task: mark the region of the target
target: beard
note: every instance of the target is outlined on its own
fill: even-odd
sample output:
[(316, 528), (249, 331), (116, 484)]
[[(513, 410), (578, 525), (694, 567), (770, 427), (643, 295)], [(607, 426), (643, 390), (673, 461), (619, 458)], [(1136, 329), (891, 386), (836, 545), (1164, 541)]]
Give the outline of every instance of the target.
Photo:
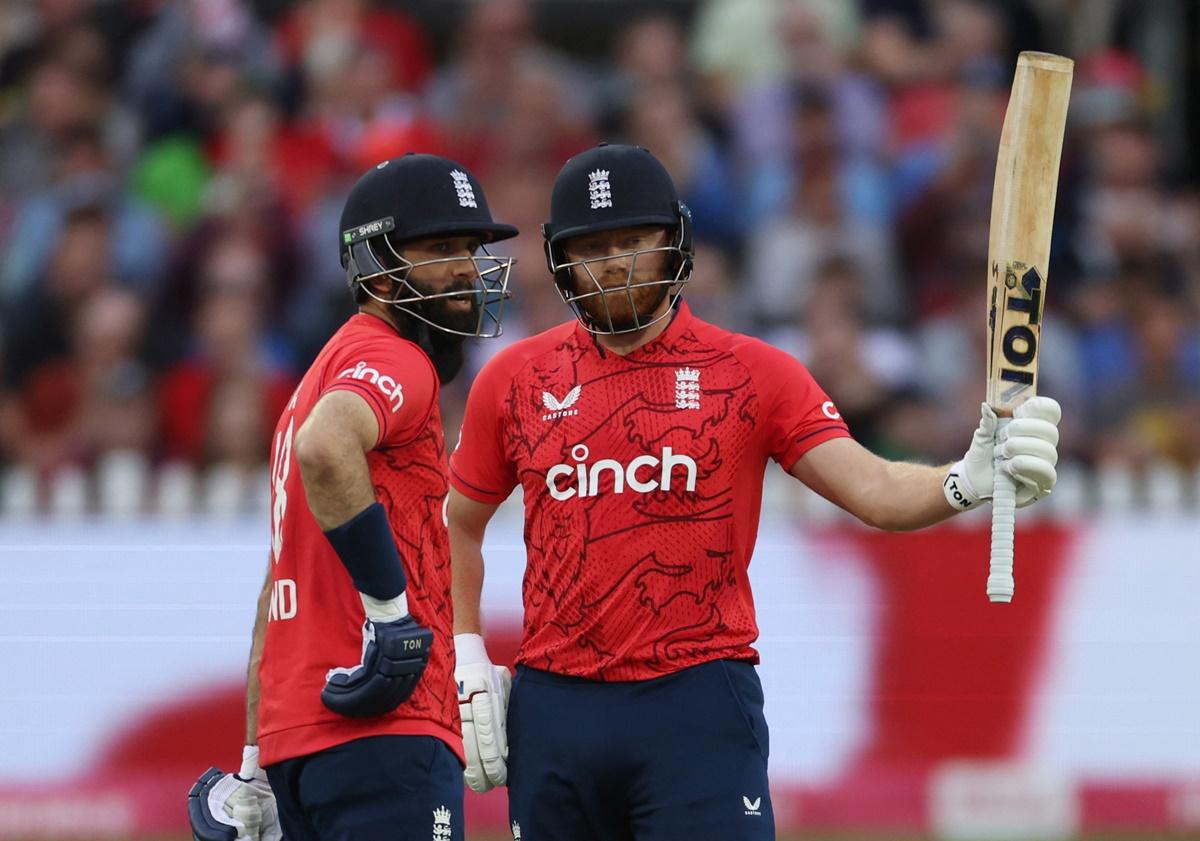
[[(474, 285), (466, 284), (439, 291), (466, 293), (461, 297), (434, 298), (411, 306), (433, 325), (422, 321), (397, 306), (395, 310), (402, 334), (422, 348), (429, 357), (442, 385), (451, 382), (461, 370), (465, 361), (463, 342), (467, 336), (458, 333), (474, 334), (480, 326), (480, 297)], [(411, 284), (421, 295), (437, 294), (423, 284)], [(459, 331), (454, 334), (445, 330)]]
[[(609, 289), (602, 295), (596, 294), (579, 300), (574, 303), (598, 330), (605, 332), (631, 332), (646, 326), (671, 289), (671, 283), (658, 283), (639, 286), (635, 283), (631, 288), (623, 284)], [(578, 295), (582, 284), (576, 283), (574, 293)], [(583, 292), (595, 291), (594, 287)], [(630, 307), (630, 297), (634, 305)]]
[[(481, 326), (481, 296), (477, 287), (470, 285), (448, 289), (443, 291), (463, 293), (461, 297), (436, 298), (421, 302), (418, 306), (421, 315), (434, 324), (445, 329), (472, 335), (476, 333)], [(431, 290), (415, 287), (424, 295), (433, 294)]]

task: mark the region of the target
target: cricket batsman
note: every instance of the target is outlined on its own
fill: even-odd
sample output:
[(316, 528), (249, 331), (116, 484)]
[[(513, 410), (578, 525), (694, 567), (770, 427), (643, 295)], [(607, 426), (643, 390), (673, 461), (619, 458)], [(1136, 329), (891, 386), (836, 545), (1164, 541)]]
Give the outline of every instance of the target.
[(463, 841), (463, 751), (452, 674), (450, 560), (444, 512), (448, 483), (438, 392), (461, 366), (463, 337), (497, 335), (512, 260), (489, 256), (484, 244), (516, 235), (516, 229), (493, 221), (482, 188), (468, 170), (439, 156), (410, 154), (382, 162), (362, 176), (348, 196), (340, 222), (340, 254), (359, 310), (331, 338), (304, 377), (274, 429), (271, 469), (272, 551), (255, 623), (247, 687), (246, 749), (236, 775), (209, 769), (188, 796), (193, 836), (200, 841), (333, 841)]
[[(525, 841), (696, 841), (762, 841), (776, 837), (768, 781), (769, 740), (753, 644), (758, 634), (747, 570), (756, 538), (764, 472), (770, 460), (865, 523), (888, 530), (919, 529), (978, 505), (992, 493), (994, 461), (1017, 482), (1019, 505), (1048, 494), (1056, 479), (1058, 403), (1042, 396), (1027, 401), (998, 435), (995, 415), (987, 407), (962, 461), (941, 467), (886, 461), (854, 442), (837, 408), (801, 363), (760, 341), (700, 321), (681, 298), (693, 266), (692, 221), (663, 165), (643, 147), (602, 144), (567, 161), (554, 183), (549, 220), (543, 227), (549, 270), (575, 320), (503, 349), (479, 374), (470, 395), (459, 447), (451, 457), (449, 513), (457, 670), (469, 786), (479, 792), (507, 782), (513, 835)], [(497, 507), (519, 483), (523, 490), (527, 563), (523, 585), (523, 634), (509, 700), (506, 670), (491, 665), (480, 630), (483, 532)]]

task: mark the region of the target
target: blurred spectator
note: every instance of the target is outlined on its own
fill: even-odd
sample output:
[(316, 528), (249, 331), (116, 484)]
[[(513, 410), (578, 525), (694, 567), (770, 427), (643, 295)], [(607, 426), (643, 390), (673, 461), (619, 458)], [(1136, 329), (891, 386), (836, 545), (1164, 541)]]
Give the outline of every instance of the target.
[[(163, 420), (162, 450), (165, 458), (183, 460), (198, 465), (230, 460), (240, 463), (266, 461), (270, 429), (289, 399), (298, 379), (282, 361), (268, 326), (268, 310), (272, 302), (266, 257), (253, 239), (239, 232), (229, 232), (217, 239), (207, 253), (198, 278), (198, 292), (191, 329), (191, 344), (186, 356), (163, 372), (158, 387), (158, 401)], [(236, 431), (237, 439), (226, 437)]]
[(767, 340), (803, 361), (837, 406), (856, 438), (866, 446), (874, 447), (880, 435), (879, 425), (891, 393), (907, 386), (914, 376), (916, 361), (910, 341), (896, 329), (870, 326), (866, 317), (867, 289), (854, 263), (843, 257), (831, 256), (815, 265), (811, 285), (796, 323), (766, 333)]
[(620, 129), (623, 116), (629, 109), (638, 90), (646, 88), (662, 89), (679, 83), (691, 92), (691, 72), (686, 60), (682, 28), (676, 18), (661, 12), (651, 12), (630, 22), (618, 33), (611, 70), (603, 81), (601, 110), (597, 122), (602, 135), (611, 136)]
[(1127, 264), (1111, 281), (1089, 288), (1084, 311), (1088, 321), (1083, 337), (1083, 359), (1088, 411), (1095, 429), (1101, 433), (1100, 459), (1118, 458), (1140, 464), (1160, 457), (1194, 467), (1200, 460), (1194, 423), (1196, 405), (1200, 404), (1200, 318), (1192, 303), (1183, 297), (1178, 274), (1171, 267), (1139, 262)]
[(476, 171), (487, 181), (488, 152), (495, 132), (504, 128), (514, 108), (514, 92), (522, 91), (517, 78), (531, 67), (543, 78), (556, 80), (559, 111), (555, 115), (555, 126), (589, 127), (597, 108), (597, 83), (574, 61), (541, 43), (535, 31), (530, 0), (474, 0), (464, 23), (455, 29), (455, 41), (449, 62), (434, 77), (425, 94), (432, 115), (446, 131), (451, 157)]
[[(819, 267), (833, 256), (850, 260), (863, 285), (865, 314), (872, 321), (896, 320), (903, 311), (890, 229), (876, 216), (859, 208), (873, 189), (869, 175), (859, 180), (852, 167), (842, 167), (830, 100), (821, 89), (800, 90), (796, 107), (794, 139), (796, 146), (794, 154), (797, 182), (783, 216), (772, 221), (764, 220), (750, 236), (747, 259), (752, 294), (756, 302), (755, 316), (765, 325), (793, 319), (804, 305), (819, 275)], [(861, 196), (855, 185), (863, 185)]]
[(146, 452), (152, 443), (155, 420), (146, 371), (138, 356), (141, 336), (142, 304), (131, 292), (104, 285), (76, 302), (67, 316), (66, 334), (58, 336), (64, 344), (27, 369), (4, 399), (0, 435), (9, 456), (47, 473), (69, 464), (91, 466), (99, 455), (118, 448)]
[(731, 109), (738, 164), (746, 179), (748, 223), (752, 225), (786, 210), (803, 175), (804, 148), (823, 146), (831, 151), (848, 208), (855, 217), (866, 218), (876, 224), (890, 224), (892, 204), (884, 157), (891, 142), (884, 88), (853, 65), (844, 49), (838, 48), (830, 32), (832, 16), (820, 5), (804, 2), (781, 3), (774, 33), (787, 59), (779, 74), (745, 87)]
[(691, 278), (684, 290), (685, 298), (694, 314), (701, 319), (733, 331), (741, 331), (749, 322), (749, 310), (745, 296), (739, 293), (740, 278), (735, 274), (736, 268), (728, 253), (710, 245), (699, 243), (696, 248), (695, 264)]
[(217, 114), (246, 84), (265, 90), (279, 84), (281, 65), (269, 31), (255, 18), (252, 8), (243, 0), (165, 0), (154, 22), (133, 47), (125, 82), (127, 96), (142, 117), (144, 133), (150, 142), (179, 133), (195, 134), (203, 139), (211, 129)]
[(954, 93), (952, 120), (938, 136), (910, 145), (900, 154), (895, 167), (894, 184), (899, 215), (896, 228), (901, 256), (909, 276), (916, 313), (933, 314), (955, 305), (964, 277), (986, 265), (996, 158), (1007, 100), (1007, 88), (1000, 77), (987, 72), (964, 80)]
[(78, 208), (101, 208), (110, 223), (111, 244), (100, 271), (110, 271), (114, 279), (144, 294), (150, 293), (159, 277), (167, 242), (156, 215), (124, 190), (120, 178), (96, 129), (88, 125), (81, 125), (61, 136), (56, 144), (53, 179), (42, 192), (32, 196), (18, 208), (8, 239), (0, 277), (0, 301), (11, 301), (28, 291), (52, 257), (65, 218)]
[(700, 122), (687, 95), (678, 84), (639, 89), (632, 100), (626, 120), (625, 133), (629, 141), (652, 151), (669, 171), (683, 201), (692, 212), (695, 238), (728, 249), (738, 247), (743, 230), (743, 215), (738, 204), (728, 157)]
[(4, 356), (4, 389), (20, 391), (29, 377), (40, 365), (68, 356), (70, 328), (76, 309), (99, 289), (110, 283), (111, 220), (99, 206), (83, 206), (72, 210), (66, 216), (47, 265), (37, 283), (24, 290), (3, 308), (7, 344)]
[(369, 0), (301, 0), (279, 25), (278, 39), (283, 57), (290, 71), (301, 75), (308, 84), (320, 87), (336, 77), (358, 52), (366, 51), (377, 55), (378, 85), (402, 94), (416, 94), (422, 89), (432, 69), (431, 49), (426, 35), (417, 23), (395, 8), (386, 8)]
[[(701, 318), (760, 331), (810, 365), (867, 444), (891, 456), (949, 459), (940, 444), (973, 427), (982, 390), (984, 341), (979, 284), (986, 261), (996, 151), (1016, 50), (1045, 48), (1078, 57), (1059, 191), (1039, 387), (1064, 403), (1063, 455), (1084, 460), (1200, 462), (1197, 335), (1200, 331), (1200, 202), (1195, 149), (1184, 140), (1187, 94), (1198, 85), (1178, 7), (1116, 0), (1078, 15), (1077, 4), (1014, 0), (702, 0), (690, 5), (641, 7), (569, 43), (570, 32), (538, 33), (540, 3), (515, 0), (401, 6), (382, 0), (154, 0), (28, 0), (0, 5), (0, 453), (49, 471), (59, 464), (86, 464), (112, 447), (255, 471), (265, 455), (265, 431), (290, 392), (292, 371), (313, 357), (352, 306), (332, 243), (349, 183), (363, 167), (410, 150), (446, 153), (481, 172), (497, 215), (516, 221), (523, 234), (497, 248), (517, 258), (505, 333), (517, 339), (568, 318), (546, 268), (539, 225), (546, 220), (552, 178), (567, 157), (603, 138), (645, 144), (667, 164), (694, 216), (699, 259), (687, 297)], [(443, 391), (443, 418), (454, 436), (470, 377)], [(505, 343), (471, 345), (468, 373)], [(151, 401), (142, 363), (159, 375)]]

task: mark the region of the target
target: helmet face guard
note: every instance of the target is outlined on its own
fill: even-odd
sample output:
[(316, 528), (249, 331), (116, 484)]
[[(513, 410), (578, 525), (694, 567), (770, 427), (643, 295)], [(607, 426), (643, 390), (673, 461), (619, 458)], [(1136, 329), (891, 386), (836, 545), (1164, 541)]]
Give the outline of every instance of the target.
[[(413, 262), (404, 257), (388, 233), (350, 242), (342, 254), (350, 287), (361, 285), (364, 293), (377, 302), (393, 307), (437, 330), (464, 337), (493, 338), (503, 333), (502, 318), (504, 303), (511, 295), (508, 284), (514, 258), (494, 256), (483, 245), (477, 254), (467, 257), (437, 258)], [(470, 288), (460, 288), (438, 293), (430, 293), (415, 286), (410, 279), (413, 270), (421, 267), (462, 262), (470, 261), (475, 269)], [(464, 329), (441, 323), (431, 317), (425, 304), (442, 300), (471, 300), (476, 317), (473, 329)], [(385, 296), (374, 292), (367, 283), (383, 277), (393, 284), (391, 295)]]
[[(555, 278), (556, 289), (585, 329), (595, 334), (614, 335), (637, 332), (669, 316), (691, 276), (694, 254), (691, 244), (690, 217), (682, 205), (673, 244), (572, 261), (567, 259), (562, 243), (570, 237), (547, 239), (545, 244), (548, 265)], [(639, 260), (646, 254), (665, 253), (672, 255), (673, 272), (667, 276), (648, 280), (635, 280)], [(600, 279), (606, 261), (629, 258), (629, 265), (624, 284), (605, 287)], [(634, 322), (618, 327), (613, 318), (608, 301), (623, 294)], [(644, 289), (655, 289), (659, 291), (649, 312), (643, 313), (636, 307), (635, 292)], [(593, 299), (598, 300), (604, 312), (595, 315), (584, 305), (592, 303)], [(657, 316), (652, 315), (665, 298), (669, 305)]]

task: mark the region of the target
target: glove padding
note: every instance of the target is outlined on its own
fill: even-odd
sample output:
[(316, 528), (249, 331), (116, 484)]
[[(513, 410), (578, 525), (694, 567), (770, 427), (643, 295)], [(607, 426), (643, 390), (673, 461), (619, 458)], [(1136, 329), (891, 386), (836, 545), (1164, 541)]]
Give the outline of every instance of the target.
[(969, 510), (983, 500), (990, 500), (993, 492), (995, 465), (1013, 478), (1016, 484), (1016, 504), (1018, 508), (1025, 507), (1051, 492), (1056, 482), (1057, 445), (1059, 438), (1057, 426), (1061, 418), (1061, 407), (1054, 399), (1037, 395), (1014, 409), (1012, 420), (1002, 424), (988, 403), (981, 404), (982, 417), (965, 457), (950, 468), (943, 487), (948, 501), (959, 510)]
[(194, 841), (282, 841), (282, 832), (279, 824), (277, 805), (264, 772), (257, 768), (257, 749), (247, 747), (242, 768), (237, 774), (225, 773), (215, 767), (209, 768), (192, 787), (188, 795), (188, 816)]
[(369, 717), (382, 715), (392, 711), (412, 695), (429, 660), (434, 635), (429, 629), (418, 624), (410, 614), (395, 622), (365, 620), (363, 628), (363, 650), (360, 664), (356, 667), (331, 669), (326, 675), (326, 684), (321, 693), (322, 702), (331, 711), (349, 717)]
[[(482, 640), (475, 635), (458, 635), (456, 639), (456, 648), (459, 652), (459, 659), (455, 672), (465, 754), (467, 762), (463, 779), (474, 792), (482, 793), (507, 783), (507, 768), (508, 748), (506, 730), (506, 718), (511, 685), (511, 675), (507, 667), (493, 665), (482, 648)], [(465, 648), (461, 638), (465, 636), (475, 636), (478, 654), (473, 660), (463, 649), (475, 649), (475, 643), (468, 643)]]

